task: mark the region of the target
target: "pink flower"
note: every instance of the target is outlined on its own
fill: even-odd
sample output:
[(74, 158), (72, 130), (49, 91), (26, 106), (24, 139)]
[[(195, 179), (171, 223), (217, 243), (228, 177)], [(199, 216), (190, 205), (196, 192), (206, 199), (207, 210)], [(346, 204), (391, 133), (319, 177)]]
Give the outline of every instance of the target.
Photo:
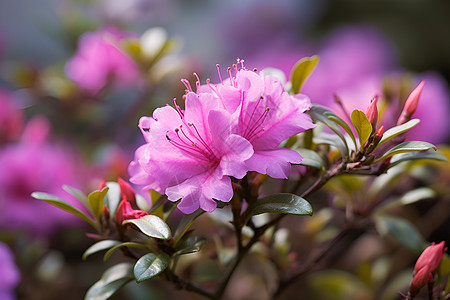
[(93, 32), (86, 33), (79, 39), (78, 49), (74, 56), (70, 59), (66, 65), (66, 72), (67, 76), (78, 84), (82, 88), (93, 93), (97, 93), (109, 83), (111, 79), (116, 79), (117, 83), (124, 86), (133, 84), (139, 76), (138, 66), (134, 62), (121, 47), (122, 40), (133, 35), (121, 31), (113, 26)]
[(233, 193), (230, 176), (240, 179), (244, 177), (248, 171), (256, 171), (277, 178), (288, 178), (292, 163), (297, 164), (303, 160), (298, 153), (292, 150), (278, 147), (281, 142), (292, 136), (315, 126), (308, 115), (304, 113), (310, 106), (309, 99), (303, 95), (291, 96), (285, 92), (281, 83), (275, 77), (267, 76), (246, 70), (243, 66), (241, 70), (235, 69), (235, 75), (230, 74), (230, 78), (216, 85), (208, 84), (202, 87), (197, 80), (197, 92), (194, 93), (189, 83), (183, 80), (187, 88), (185, 111), (176, 106), (176, 110), (169, 106), (157, 109), (152, 118), (142, 117), (139, 124), (147, 143), (136, 150), (135, 159), (130, 165), (131, 182), (165, 193), (171, 201), (182, 199), (178, 207), (185, 213), (190, 213), (199, 208), (212, 212), (216, 207), (216, 203), (213, 199), (225, 202), (231, 200)]
[(291, 170), (291, 164), (299, 164), (303, 160), (299, 153), (293, 150), (279, 147), (280, 143), (292, 136), (315, 127), (310, 117), (304, 112), (312, 106), (309, 99), (306, 95), (299, 94), (292, 96), (285, 92), (282, 83), (276, 78), (272, 76), (264, 76), (264, 74), (246, 70), (243, 66), (243, 61), (238, 60), (242, 65), (242, 69), (238, 70), (235, 66), (235, 75), (229, 70), (230, 77), (217, 84), (200, 87), (200, 92), (209, 92), (218, 97), (223, 107), (233, 115), (233, 132), (245, 138), (253, 145), (254, 155), (245, 162), (249, 171), (255, 171), (276, 178), (288, 178)]
[(11, 300), (16, 299), (14, 291), (15, 287), (19, 284), (20, 280), (20, 272), (14, 261), (14, 256), (12, 252), (8, 247), (8, 246), (0, 242), (0, 295), (0, 299), (5, 300)]
[(213, 95), (205, 93), (196, 94), (190, 91), (186, 96), (184, 112), (178, 106), (176, 110), (169, 106), (156, 109), (152, 118), (145, 117), (140, 119), (140, 127), (147, 142), (136, 151), (136, 159), (130, 165), (131, 182), (137, 184), (146, 184), (146, 188), (151, 188), (166, 194), (171, 202), (181, 199), (178, 208), (185, 213), (191, 213), (200, 208), (206, 211), (213, 211), (218, 204), (212, 199), (227, 202), (231, 200), (233, 193), (230, 176), (237, 178), (243, 178), (247, 172), (245, 161), (253, 155), (252, 145), (244, 138), (231, 132), (231, 114), (221, 108), (218, 101)]
[(0, 228), (15, 229), (21, 229), (33, 234), (37, 234), (45, 236), (50, 234), (62, 226), (77, 224), (78, 219), (70, 214), (49, 204), (31, 197), (31, 193), (37, 191), (46, 192), (67, 199), (69, 195), (62, 190), (62, 185), (66, 184), (81, 189), (83, 180), (78, 175), (85, 173), (81, 159), (70, 149), (61, 145), (49, 143), (47, 138), (50, 128), (47, 120), (41, 117), (34, 117), (27, 126), (20, 142), (16, 144), (10, 144), (0, 150)]
[(434, 242), (423, 251), (416, 262), (414, 270), (417, 272), (421, 269), (425, 267), (429, 268), (429, 272), (435, 272), (439, 266), (443, 258), (445, 250), (445, 242), (441, 241), (439, 244), (435, 244)]

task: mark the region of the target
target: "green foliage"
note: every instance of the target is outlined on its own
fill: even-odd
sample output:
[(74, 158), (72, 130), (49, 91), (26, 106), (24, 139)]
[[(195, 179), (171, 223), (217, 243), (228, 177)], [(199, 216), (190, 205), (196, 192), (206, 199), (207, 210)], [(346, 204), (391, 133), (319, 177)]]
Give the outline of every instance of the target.
[(351, 120), (355, 129), (357, 132), (360, 144), (361, 150), (364, 146), (364, 145), (370, 136), (372, 132), (373, 129), (371, 124), (364, 112), (360, 110), (356, 109), (352, 111), (351, 116)]
[(204, 244), (206, 244), (207, 240), (203, 237), (196, 235), (192, 235), (194, 236), (190, 236), (186, 239), (181, 241), (178, 245), (177, 249), (178, 249), (176, 253), (174, 253), (174, 256), (179, 255), (181, 255), (193, 253), (200, 251)]
[(96, 219), (100, 220), (102, 213), (103, 213), (104, 199), (109, 189), (108, 187), (104, 187), (101, 191), (95, 191), (89, 194), (88, 199), (90, 210), (93, 214)]
[(97, 229), (98, 225), (94, 221), (81, 211), (71, 205), (58, 197), (46, 193), (40, 192), (34, 192), (30, 195), (37, 199), (45, 201), (51, 204), (72, 214), (82, 219), (88, 223), (92, 226)]
[(250, 219), (253, 216), (266, 213), (279, 213), (301, 215), (312, 215), (313, 211), (311, 206), (309, 202), (299, 196), (292, 194), (284, 193), (286, 194), (276, 194), (265, 197), (257, 200), (253, 205), (249, 206), (245, 213), (246, 219), (245, 223), (247, 223)]
[(86, 209), (90, 210), (90, 206), (89, 204), (88, 197), (81, 191), (73, 187), (71, 187), (67, 185), (63, 185), (62, 187), (65, 191), (78, 199), (86, 208)]
[(121, 263), (116, 265), (115, 265), (105, 271), (100, 280), (95, 283), (88, 291), (85, 296), (85, 300), (104, 300), (109, 298), (113, 295), (122, 287), (129, 282), (134, 279), (133, 272), (133, 265), (129, 263)]
[(379, 158), (374, 163), (382, 161), (391, 156), (403, 153), (413, 152), (424, 151), (432, 149), (437, 150), (436, 146), (432, 144), (426, 142), (414, 141), (407, 141), (409, 142), (404, 142), (392, 148), (385, 153)]
[(193, 213), (188, 215), (184, 215), (179, 223), (174, 235), (174, 246), (178, 245), (177, 244), (192, 224), (198, 217), (204, 213), (204, 211), (200, 209), (199, 209)]
[(403, 162), (408, 161), (423, 159), (428, 159), (440, 161), (448, 161), (448, 159), (444, 156), (440, 154), (433, 150), (429, 150), (427, 151), (417, 152), (400, 154), (393, 157), (389, 166), (389, 168), (391, 168)]
[(419, 119), (413, 119), (401, 125), (396, 126), (389, 129), (384, 133), (382, 138), (377, 146), (378, 147), (393, 138), (399, 135), (416, 126), (420, 121)]
[(419, 253), (423, 250), (423, 246), (425, 242), (422, 237), (413, 224), (406, 220), (399, 218), (388, 216), (378, 216), (375, 218), (376, 224), (378, 231), (382, 234), (388, 234), (398, 241), (402, 245), (411, 251), (415, 253)]
[(154, 215), (147, 215), (137, 219), (125, 220), (122, 224), (133, 224), (143, 233), (148, 236), (160, 239), (164, 239), (166, 240), (171, 238), (171, 231), (168, 225), (160, 218)]
[(303, 158), (302, 162), (299, 164), (304, 166), (313, 167), (319, 169), (324, 169), (324, 166), (322, 158), (315, 151), (307, 149), (302, 148), (297, 150), (297, 151)]
[(291, 71), (290, 79), (292, 86), (292, 91), (295, 95), (300, 92), (303, 84), (310, 75), (316, 66), (319, 60), (319, 56), (313, 55), (315, 56), (307, 57), (303, 58), (296, 63)]
[(134, 267), (134, 274), (136, 282), (141, 282), (147, 280), (156, 276), (166, 269), (170, 262), (170, 258), (167, 254), (163, 253), (157, 253), (159, 254), (152, 253), (148, 253), (140, 258), (136, 263)]
[(83, 261), (84, 260), (89, 256), (92, 254), (108, 249), (117, 245), (121, 243), (120, 242), (115, 240), (102, 240), (92, 245), (86, 250), (82, 256)]

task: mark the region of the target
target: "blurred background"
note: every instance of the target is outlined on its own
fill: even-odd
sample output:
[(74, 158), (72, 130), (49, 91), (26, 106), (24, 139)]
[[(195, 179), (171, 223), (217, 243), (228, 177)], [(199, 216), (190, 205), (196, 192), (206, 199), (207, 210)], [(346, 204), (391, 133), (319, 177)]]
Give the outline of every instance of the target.
[[(97, 188), (101, 179), (109, 180), (128, 179), (127, 168), (136, 148), (144, 142), (137, 125), (140, 116), (150, 115), (155, 108), (182, 96), (185, 88), (179, 79), (186, 78), (194, 85), (196, 72), (202, 83), (219, 80), (216, 64), (220, 64), (220, 73), (225, 77), (227, 68), (241, 58), (248, 69), (278, 68), (289, 78), (290, 69), (300, 58), (317, 54), (320, 58), (319, 65), (302, 90), (313, 102), (337, 109), (332, 94), (340, 95), (348, 109), (359, 108), (365, 110), (374, 95), (403, 98), (422, 80), (426, 81), (416, 116), (423, 120), (410, 137), (443, 146), (449, 142), (450, 82), (450, 2), (446, 0), (277, 0), (191, 0), (1, 0), (0, 7), (0, 279), (0, 299), (81, 299), (87, 290), (101, 275), (105, 267), (99, 257), (81, 261), (82, 252), (92, 243), (84, 234), (83, 225), (72, 216), (31, 198), (30, 193), (36, 190), (51, 193), (75, 203), (74, 199), (60, 188), (64, 184), (75, 187), (87, 193)], [(132, 283), (112, 299), (165, 299), (165, 286), (152, 283), (139, 285)], [(438, 240), (448, 239), (449, 225), (448, 214), (443, 214), (439, 225), (428, 232), (427, 239), (434, 234)], [(242, 293), (240, 299), (252, 299)]]

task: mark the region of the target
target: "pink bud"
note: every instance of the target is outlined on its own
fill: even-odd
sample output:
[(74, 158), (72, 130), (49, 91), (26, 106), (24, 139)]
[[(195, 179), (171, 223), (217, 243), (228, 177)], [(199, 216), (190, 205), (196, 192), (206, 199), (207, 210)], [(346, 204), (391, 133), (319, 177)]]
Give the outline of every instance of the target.
[(130, 184), (121, 178), (119, 176), (118, 181), (118, 182), (120, 189), (122, 199), (128, 200), (134, 208), (135, 206), (136, 208), (136, 198), (135, 193), (133, 189)]
[(443, 258), (443, 257), (445, 250), (445, 242), (443, 241), (438, 244), (433, 243), (423, 251), (421, 255), (419, 257), (415, 265), (415, 272), (417, 272), (425, 267), (429, 267), (430, 272), (435, 272), (439, 266)]
[(130, 202), (127, 201), (123, 199), (119, 204), (119, 205), (116, 212), (115, 218), (118, 225), (121, 225), (123, 222), (124, 221), (128, 219), (127, 216), (127, 214), (133, 211)]
[(106, 183), (107, 182), (103, 179), (102, 179), (99, 185), (98, 190), (100, 191), (105, 187), (107, 186)]
[(405, 123), (409, 120), (410, 120), (417, 107), (421, 93), (423, 89), (425, 82), (426, 81), (421, 81), (421, 82), (411, 93), (408, 97), (406, 101), (402, 112), (397, 122), (397, 126)]
[(418, 294), (422, 287), (424, 287), (428, 282), (433, 281), (433, 278), (431, 273), (428, 267), (424, 267), (414, 274), (413, 280), (410, 287), (410, 292), (411, 296), (414, 296)]
[(366, 115), (368, 119), (372, 125), (373, 130), (375, 130), (378, 118), (378, 114), (377, 105), (378, 96), (375, 96), (371, 101), (371, 103), (367, 109), (366, 114)]

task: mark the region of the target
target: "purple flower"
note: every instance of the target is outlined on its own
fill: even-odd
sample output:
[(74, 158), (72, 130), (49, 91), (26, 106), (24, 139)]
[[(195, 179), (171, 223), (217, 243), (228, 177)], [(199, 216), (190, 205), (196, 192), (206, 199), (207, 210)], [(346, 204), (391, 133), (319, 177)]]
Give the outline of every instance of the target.
[(16, 265), (14, 261), (14, 255), (6, 244), (0, 242), (0, 295), (0, 299), (5, 300), (11, 300), (16, 299), (14, 294), (14, 290), (20, 281), (20, 272)]
[(130, 165), (131, 182), (145, 186), (144, 189), (153, 189), (166, 194), (171, 201), (182, 200), (178, 206), (183, 213), (191, 213), (199, 207), (207, 211), (213, 211), (216, 207), (216, 203), (213, 199), (228, 202), (233, 194), (230, 177), (243, 178), (248, 171), (256, 171), (277, 178), (288, 178), (292, 163), (297, 164), (303, 160), (298, 153), (292, 150), (278, 147), (281, 142), (292, 136), (315, 126), (308, 115), (304, 113), (310, 106), (309, 99), (303, 95), (291, 96), (285, 92), (282, 85), (275, 77), (265, 76), (236, 66), (234, 75), (229, 71), (231, 77), (215, 85), (209, 83), (203, 86), (197, 80), (197, 92), (194, 93), (189, 83), (183, 80), (187, 88), (185, 110), (168, 106), (156, 110), (152, 118), (142, 117), (139, 124), (147, 143), (136, 150), (135, 159)]
[(70, 59), (66, 65), (66, 72), (67, 76), (78, 84), (82, 88), (93, 93), (97, 93), (109, 83), (111, 79), (116, 79), (117, 83), (124, 86), (133, 84), (139, 76), (138, 66), (134, 62), (121, 47), (122, 40), (126, 38), (132, 37), (132, 35), (121, 31), (113, 26), (105, 29), (101, 29), (95, 32), (86, 33), (80, 38), (77, 51), (74, 56)]
[(52, 144), (46, 141), (50, 129), (47, 119), (36, 117), (28, 123), (21, 140), (18, 144), (9, 144), (0, 150), (0, 228), (25, 230), (30, 233), (46, 236), (56, 230), (59, 226), (76, 224), (77, 218), (47, 203), (32, 198), (30, 194), (36, 191), (46, 192), (67, 199), (68, 194), (60, 188), (65, 184), (81, 188), (81, 178), (78, 174), (83, 174), (82, 163), (72, 151), (60, 145)]

